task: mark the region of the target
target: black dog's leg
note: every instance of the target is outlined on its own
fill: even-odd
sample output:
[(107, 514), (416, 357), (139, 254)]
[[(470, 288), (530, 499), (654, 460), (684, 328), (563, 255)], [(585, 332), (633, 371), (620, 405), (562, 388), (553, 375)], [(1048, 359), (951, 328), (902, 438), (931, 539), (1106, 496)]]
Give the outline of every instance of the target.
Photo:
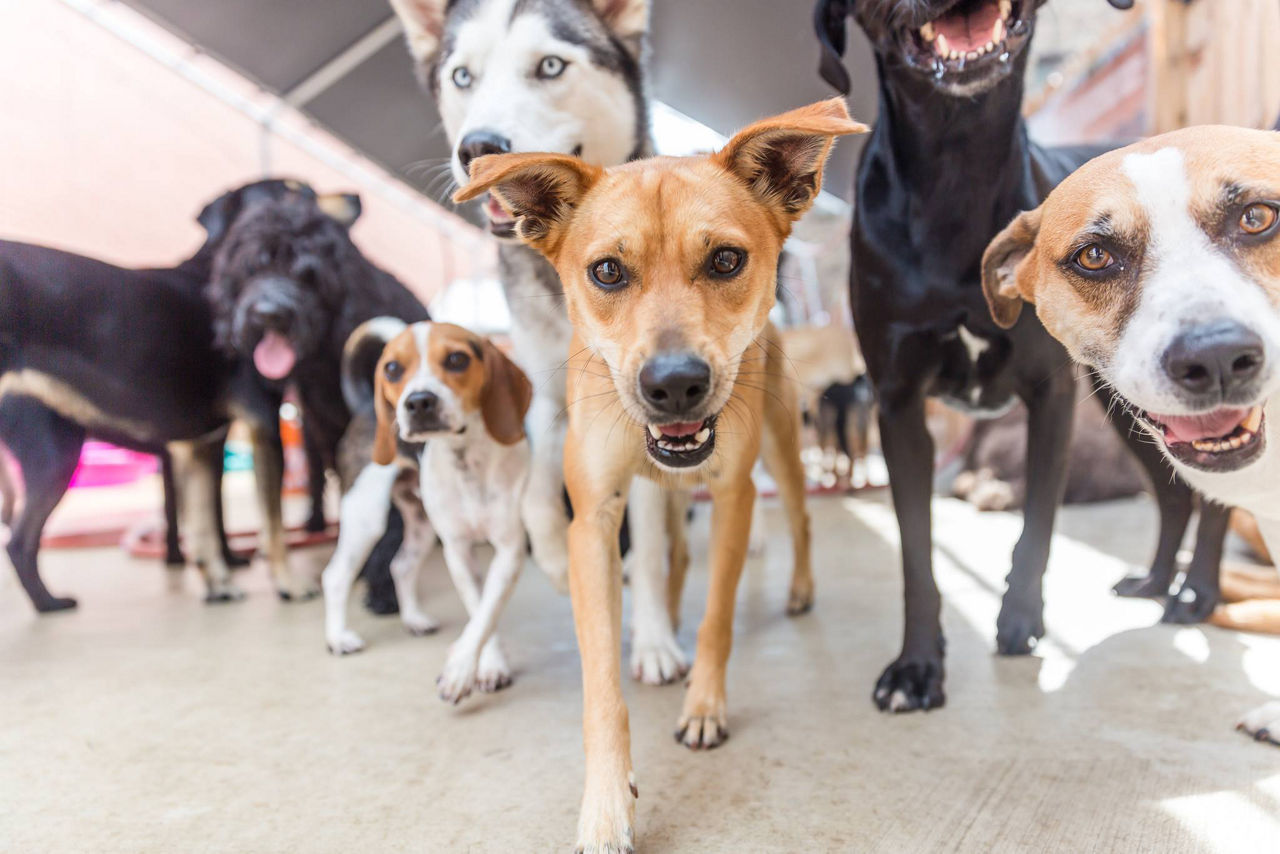
[(926, 426), (923, 394), (918, 389), (896, 398), (881, 392), (880, 434), (902, 545), (905, 603), (904, 640), (900, 656), (883, 671), (875, 686), (873, 698), (879, 709), (899, 712), (940, 707), (945, 703), (943, 654), (944, 643), (940, 622), (941, 600), (932, 569), (931, 505), (934, 444)]
[(367, 585), (363, 604), (370, 612), (381, 616), (398, 614), (399, 603), (390, 567), (392, 561), (400, 550), (404, 536), (404, 522), (401, 513), (393, 504), (388, 512), (386, 529), (365, 562), (361, 573)]
[(1055, 517), (1065, 486), (1075, 394), (1075, 376), (1068, 365), (1039, 381), (1033, 381), (1022, 395), (1028, 410), (1026, 473), (1027, 493), (1024, 505), (1024, 527), (1013, 553), (1012, 566), (997, 623), (997, 652), (1006, 655), (1026, 655), (1044, 634), (1042, 588)]
[(212, 499), (218, 538), (223, 558), (229, 568), (234, 569), (247, 567), (251, 562), (249, 557), (240, 555), (232, 550), (227, 537), (224, 514), (223, 481), (225, 469), (225, 438), (210, 449), (214, 488)]
[(84, 430), (31, 398), (9, 396), (0, 405), (0, 434), (21, 468), (27, 496), (22, 513), (12, 528), (12, 534), (7, 550), (22, 584), (37, 611), (44, 613), (74, 608), (77, 604), (74, 598), (53, 596), (40, 578), (37, 561), (41, 537), (46, 521), (65, 493), (76, 468), (85, 437)]
[(308, 478), (308, 492), (310, 503), (310, 511), (305, 527), (307, 531), (315, 533), (323, 532), (328, 528), (325, 516), (324, 499), (326, 483), (326, 466), (313, 430), (307, 428), (304, 421), (303, 430), (303, 438), (307, 464)]
[(157, 454), (161, 465), (164, 511), (166, 530), (166, 548), (165, 563), (172, 567), (185, 567), (185, 559), (180, 543), (177, 496), (172, 459), (168, 451), (163, 450)]
[(1202, 622), (1210, 616), (1221, 599), (1219, 574), (1225, 536), (1229, 525), (1230, 509), (1202, 497), (1194, 552), (1182, 584), (1168, 599), (1161, 622), (1185, 624)]

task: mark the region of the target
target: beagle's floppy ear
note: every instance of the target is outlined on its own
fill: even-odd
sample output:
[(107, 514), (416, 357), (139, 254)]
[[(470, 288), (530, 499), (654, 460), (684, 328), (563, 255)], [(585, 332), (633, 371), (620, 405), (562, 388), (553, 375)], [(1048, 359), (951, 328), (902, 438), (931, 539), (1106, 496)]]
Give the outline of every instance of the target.
[(548, 255), (555, 252), (565, 225), (584, 194), (604, 171), (572, 156), (547, 153), (518, 153), (481, 156), (470, 164), (470, 181), (453, 196), (455, 203), (470, 200), (488, 190), (516, 220), (516, 232), (522, 241)]
[(317, 206), (327, 215), (347, 228), (351, 228), (358, 219), (362, 212), (362, 205), (359, 195), (354, 193), (330, 193), (318, 195), (316, 199)]
[(481, 401), (481, 412), (487, 430), (494, 439), (503, 445), (512, 445), (524, 438), (524, 419), (530, 406), (533, 392), (532, 385), (522, 370), (488, 339), (482, 341), (483, 361), (486, 367), (486, 378)]
[(390, 4), (400, 19), (411, 55), (420, 63), (429, 62), (436, 54), (443, 34), (445, 13), (448, 0), (390, 0)]
[(389, 398), (384, 371), (384, 361), (379, 359), (375, 375), (375, 392), (374, 396), (376, 420), (376, 425), (372, 457), (374, 462), (380, 465), (388, 465), (395, 460), (397, 453), (395, 409)]
[(1040, 229), (1042, 207), (1020, 214), (990, 242), (984, 253), (982, 263), (982, 288), (992, 316), (999, 327), (1007, 329), (1013, 326), (1019, 318), (1024, 301), (1034, 302), (1034, 265), (1029, 262)]
[(821, 188), (822, 172), (835, 138), (841, 135), (866, 133), (867, 126), (852, 120), (842, 98), (833, 98), (754, 123), (735, 135), (712, 159), (747, 184), (758, 198), (790, 221), (798, 219), (812, 204)]

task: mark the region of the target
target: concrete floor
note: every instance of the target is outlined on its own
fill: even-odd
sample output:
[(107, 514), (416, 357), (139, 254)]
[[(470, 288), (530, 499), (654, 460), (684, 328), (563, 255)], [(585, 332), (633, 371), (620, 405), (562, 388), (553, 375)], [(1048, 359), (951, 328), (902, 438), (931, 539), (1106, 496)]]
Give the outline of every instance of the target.
[[(1047, 584), (1049, 638), (1032, 658), (1002, 659), (992, 655), (998, 595), (1020, 519), (941, 499), (936, 502), (937, 568), (946, 603), (949, 703), (941, 712), (892, 717), (873, 710), (870, 686), (900, 642), (900, 588), (892, 510), (881, 496), (814, 500), (818, 607), (802, 619), (783, 617), (789, 556), (781, 515), (769, 504), (769, 548), (749, 564), (741, 589), (729, 686), (732, 739), (718, 751), (692, 755), (671, 740), (682, 688), (628, 685), (637, 775), (639, 846), (649, 852), (862, 851), (1050, 851), (1255, 852), (1280, 850), (1280, 751), (1253, 743), (1231, 729), (1238, 713), (1280, 691), (1280, 640), (1157, 625), (1157, 604), (1114, 599), (1108, 588), (1153, 546), (1154, 509), (1145, 499), (1063, 511)], [(241, 575), (251, 597), (239, 605), (204, 606), (198, 577), (104, 550), (47, 552), (44, 573), (54, 591), (80, 597), (79, 612), (37, 618), (7, 569), (0, 582), (0, 852), (412, 852), (565, 851), (572, 845), (582, 772), (579, 680), (569, 606), (533, 568), (524, 574), (501, 625), (506, 651), (518, 673), (513, 688), (450, 708), (435, 698), (432, 682), (464, 614), (438, 558), (430, 575), (429, 611), (446, 624), (441, 634), (420, 640), (353, 607), (354, 624), (370, 645), (361, 655), (336, 660), (324, 651), (320, 602), (290, 605), (275, 600), (261, 565)], [(680, 638), (690, 650), (705, 591), (706, 510), (695, 519), (695, 555)], [(295, 552), (295, 559), (318, 572), (327, 549)]]

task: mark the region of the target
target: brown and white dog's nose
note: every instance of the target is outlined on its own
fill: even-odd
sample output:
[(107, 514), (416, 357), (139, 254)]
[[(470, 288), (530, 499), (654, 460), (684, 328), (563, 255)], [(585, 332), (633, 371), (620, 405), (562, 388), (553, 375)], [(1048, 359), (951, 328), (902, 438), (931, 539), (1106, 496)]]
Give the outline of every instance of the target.
[(649, 359), (640, 370), (638, 380), (642, 398), (653, 408), (663, 413), (677, 416), (688, 414), (706, 398), (711, 386), (711, 368), (705, 361), (689, 353), (659, 354)]
[(1264, 345), (1259, 335), (1239, 323), (1224, 321), (1192, 328), (1178, 336), (1164, 354), (1163, 361), (1165, 371), (1175, 384), (1195, 395), (1211, 395), (1225, 399), (1245, 387), (1261, 373), (1265, 359)]
[(435, 414), (439, 404), (439, 399), (436, 394), (428, 391), (418, 391), (410, 394), (403, 400), (403, 406), (406, 414), (412, 422)]
[(483, 155), (507, 153), (511, 151), (511, 143), (507, 138), (489, 131), (481, 130), (468, 133), (462, 139), (458, 147), (458, 158), (463, 170), (469, 172), (470, 163), (475, 159)]

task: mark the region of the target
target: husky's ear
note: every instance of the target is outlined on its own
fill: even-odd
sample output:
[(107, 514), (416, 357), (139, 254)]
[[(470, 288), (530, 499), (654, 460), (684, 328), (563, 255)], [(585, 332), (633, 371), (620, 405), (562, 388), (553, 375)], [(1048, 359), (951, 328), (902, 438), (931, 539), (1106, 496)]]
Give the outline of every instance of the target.
[(604, 171), (573, 156), (547, 153), (516, 153), (481, 156), (470, 164), (470, 181), (453, 196), (455, 202), (468, 201), (488, 190), (516, 221), (516, 234), (526, 243), (549, 257), (555, 254), (565, 225), (582, 197)]
[(447, 0), (390, 0), (390, 4), (401, 20), (410, 52), (417, 62), (422, 63), (430, 61), (438, 50), (443, 31)]
[(745, 182), (762, 202), (774, 209), (788, 222), (798, 219), (812, 204), (821, 188), (822, 172), (836, 136), (865, 133), (868, 127), (852, 120), (842, 98), (833, 98), (757, 122), (736, 134), (712, 159)]
[(993, 318), (998, 325), (1006, 329), (1012, 327), (1019, 318), (1024, 301), (1034, 303), (1035, 291), (1035, 266), (1030, 260), (1040, 228), (1042, 217), (1042, 207), (1020, 214), (990, 242), (984, 253), (981, 266), (983, 291)]
[(650, 0), (590, 0), (596, 12), (609, 29), (636, 58), (640, 56), (648, 29), (650, 9)]

